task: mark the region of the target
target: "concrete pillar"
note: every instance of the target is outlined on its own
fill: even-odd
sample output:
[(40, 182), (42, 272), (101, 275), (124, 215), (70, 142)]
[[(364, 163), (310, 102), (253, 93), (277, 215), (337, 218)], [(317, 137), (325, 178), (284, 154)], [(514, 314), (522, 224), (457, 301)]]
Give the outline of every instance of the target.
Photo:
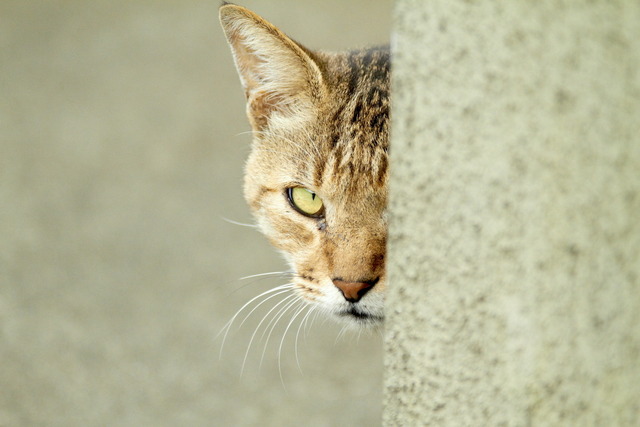
[(638, 426), (640, 413), (640, 2), (623, 0), (587, 2), (515, 1), (397, 0), (395, 12), (390, 210), (388, 321), (385, 342), (385, 426)]

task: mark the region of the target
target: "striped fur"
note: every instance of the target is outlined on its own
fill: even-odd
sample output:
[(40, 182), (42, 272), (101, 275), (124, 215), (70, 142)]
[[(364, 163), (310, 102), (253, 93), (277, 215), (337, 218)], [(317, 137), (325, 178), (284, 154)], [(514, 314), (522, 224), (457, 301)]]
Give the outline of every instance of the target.
[[(390, 56), (387, 47), (332, 53), (312, 51), (295, 42), (271, 24), (244, 8), (228, 4), (221, 6), (220, 17), (247, 97), (247, 115), (254, 131), (252, 150), (246, 166), (245, 196), (262, 230), (272, 243), (284, 253), (294, 273), (293, 283), (299, 296), (322, 310), (358, 325), (377, 325), (382, 321), (385, 284), (386, 217), (388, 169)], [(321, 197), (327, 214), (321, 219), (305, 217), (291, 207), (286, 197), (286, 188), (298, 186), (308, 188)], [(347, 302), (332, 279), (357, 282), (378, 279), (375, 285), (359, 302)]]

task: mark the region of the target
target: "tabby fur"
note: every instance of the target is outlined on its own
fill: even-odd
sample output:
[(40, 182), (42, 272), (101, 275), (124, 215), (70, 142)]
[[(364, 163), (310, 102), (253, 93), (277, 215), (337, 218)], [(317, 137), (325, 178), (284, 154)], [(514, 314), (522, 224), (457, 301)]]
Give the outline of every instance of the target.
[[(387, 226), (386, 214), (388, 171), (390, 56), (388, 46), (337, 53), (309, 50), (254, 13), (240, 6), (225, 4), (220, 7), (220, 19), (237, 67), (247, 100), (247, 115), (254, 132), (251, 152), (246, 165), (244, 194), (260, 228), (274, 246), (282, 251), (292, 269), (292, 286), (297, 295), (317, 308), (356, 325), (379, 325), (384, 318), (383, 303), (386, 284), (385, 261)], [(309, 218), (294, 210), (287, 199), (286, 190), (292, 187), (304, 187), (316, 193), (324, 201), (325, 213), (324, 218)], [(366, 282), (374, 285), (359, 301), (348, 301), (336, 284), (335, 280), (350, 282)]]

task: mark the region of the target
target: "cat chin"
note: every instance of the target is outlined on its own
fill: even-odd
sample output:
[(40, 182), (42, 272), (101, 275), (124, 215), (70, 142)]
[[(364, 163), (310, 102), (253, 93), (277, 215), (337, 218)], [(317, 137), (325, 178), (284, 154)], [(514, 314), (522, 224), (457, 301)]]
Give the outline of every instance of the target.
[(353, 309), (347, 311), (334, 313), (334, 316), (337, 316), (340, 322), (354, 328), (363, 329), (374, 329), (382, 327), (384, 323), (384, 316), (375, 315), (364, 312), (357, 309)]
[(377, 301), (377, 297), (366, 301), (355, 304), (349, 303), (345, 306), (331, 310), (331, 316), (337, 318), (341, 323), (360, 329), (375, 329), (381, 327), (384, 323), (384, 314), (382, 304)]
[(338, 304), (327, 304), (326, 301), (320, 301), (324, 298), (310, 300), (302, 296), (300, 297), (308, 303), (315, 306), (326, 317), (334, 320), (350, 329), (359, 329), (357, 330), (368, 329), (373, 330), (380, 329), (384, 324), (385, 319), (382, 304), (377, 301), (370, 301), (370, 303), (358, 303), (354, 304), (345, 302)]

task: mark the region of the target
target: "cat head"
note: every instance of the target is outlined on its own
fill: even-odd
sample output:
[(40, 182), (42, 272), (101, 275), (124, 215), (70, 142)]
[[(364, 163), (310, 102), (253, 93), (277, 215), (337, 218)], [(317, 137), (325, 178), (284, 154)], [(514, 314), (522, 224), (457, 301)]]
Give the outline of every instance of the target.
[(387, 226), (386, 216), (388, 169), (389, 113), (389, 83), (390, 65), (388, 48), (378, 48), (340, 53), (331, 53), (311, 51), (294, 41), (274, 26), (247, 9), (226, 3), (220, 9), (220, 19), (232, 52), (247, 101), (247, 115), (253, 129), (253, 142), (245, 173), (245, 197), (261, 229), (273, 245), (282, 251), (292, 269), (292, 284), (299, 297), (326, 312), (359, 325), (378, 325), (384, 317), (383, 305), (386, 282), (385, 265)]

